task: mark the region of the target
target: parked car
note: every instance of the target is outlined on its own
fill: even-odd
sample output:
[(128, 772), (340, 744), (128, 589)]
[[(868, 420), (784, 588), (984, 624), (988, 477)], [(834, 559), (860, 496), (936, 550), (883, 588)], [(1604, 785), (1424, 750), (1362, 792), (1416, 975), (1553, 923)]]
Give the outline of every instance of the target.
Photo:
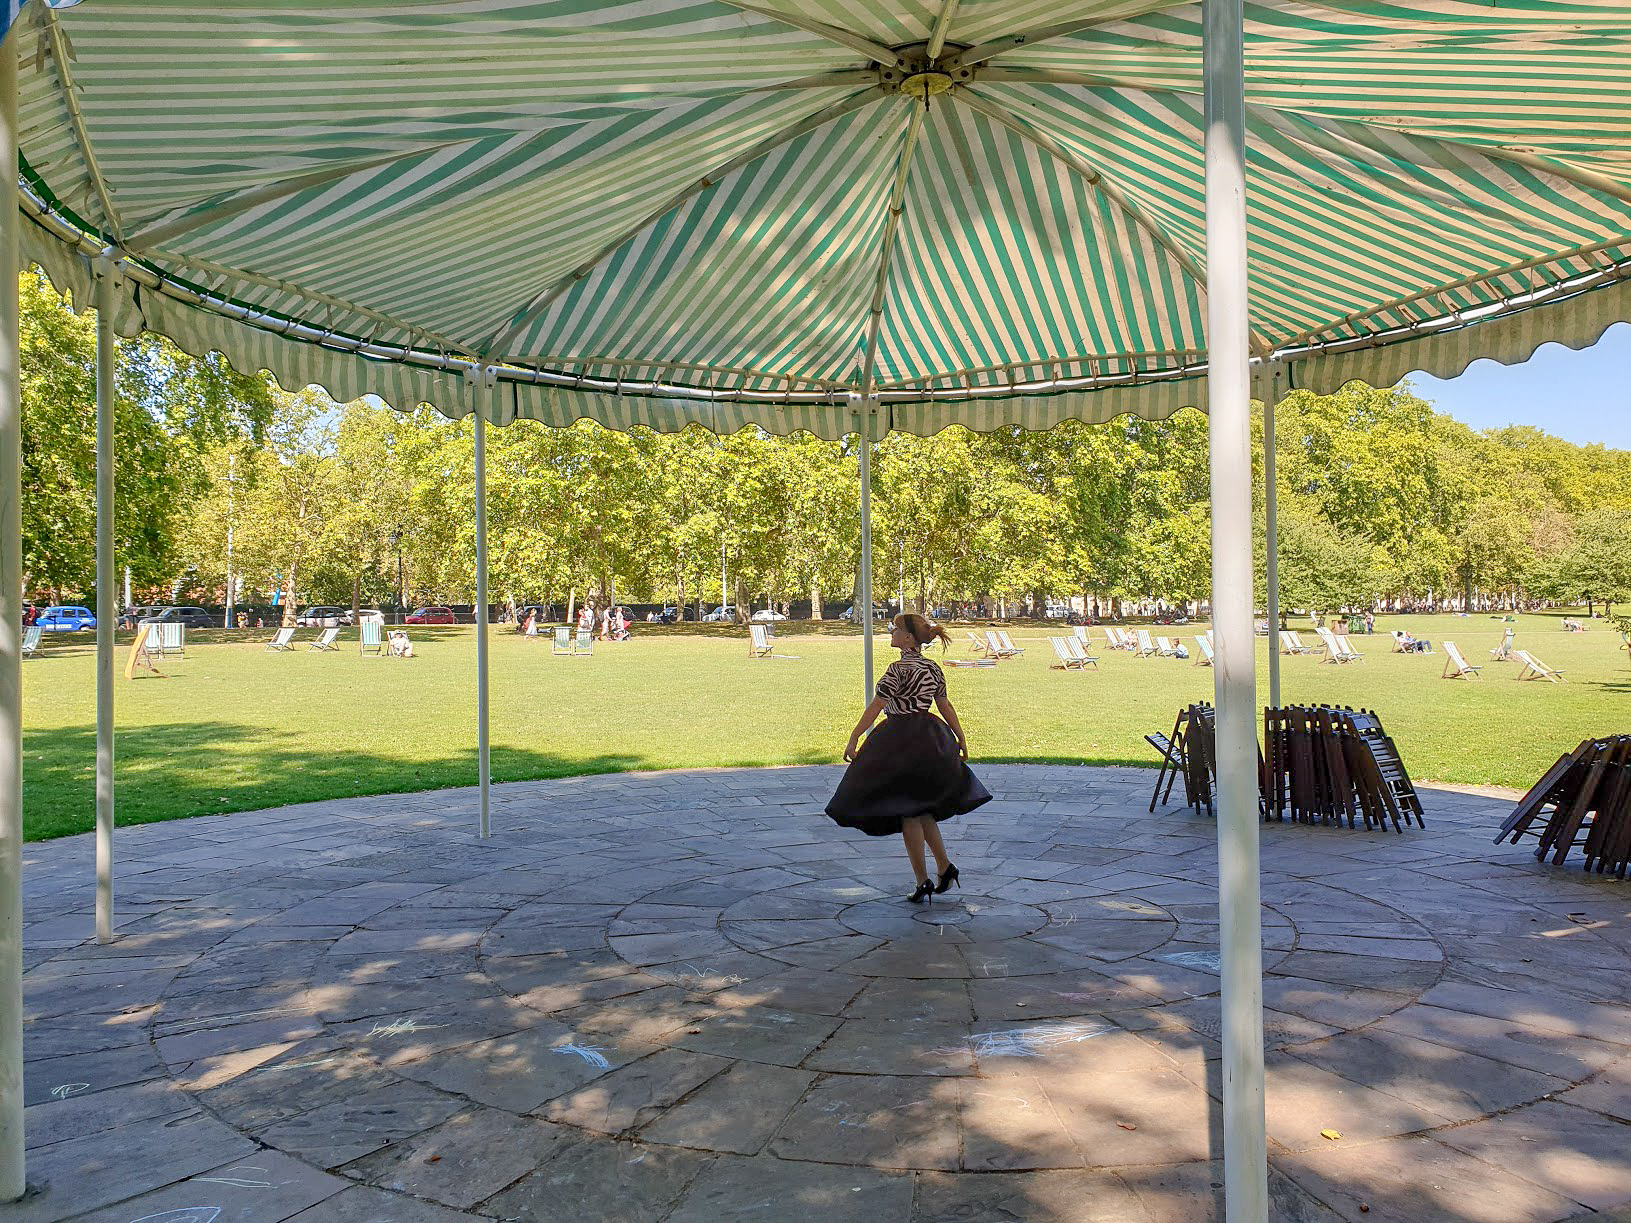
[(430, 625), (450, 625), (458, 623), (455, 614), (450, 608), (443, 606), (424, 606), (416, 609), (404, 618), (405, 624)]
[(768, 608), (753, 613), (750, 618), (752, 622), (779, 622), (787, 620), (787, 616)]
[(688, 616), (685, 609), (672, 605), (663, 607), (659, 612), (657, 619), (659, 623), (670, 624), (685, 620)]
[(124, 627), (133, 630), (139, 621), (149, 618), (163, 609), (163, 605), (134, 605), (125, 609), (120, 618), (120, 624)]
[(535, 617), (535, 626), (541, 628), (545, 625), (555, 623), (551, 607), (547, 605), (533, 604), (525, 604), (516, 608), (516, 617), (515, 624), (517, 633), (523, 630), (529, 616)]
[(316, 605), (307, 608), (297, 616), (296, 624), (301, 627), (318, 627), (323, 628), (340, 626), (344, 624), (349, 613), (347, 609), (338, 606)]
[(200, 606), (176, 606), (151, 607), (144, 619), (166, 623), (181, 623), (190, 628), (203, 628), (214, 627), (216, 623), (213, 617)]
[(383, 625), (386, 621), (383, 612), (375, 608), (361, 608), (354, 614), (348, 609), (344, 614), (341, 623), (348, 626), (356, 624), (371, 623)]
[[(872, 617), (875, 623), (886, 621), (891, 617), (888, 609), (884, 607), (874, 606), (872, 613)], [(840, 618), (846, 620), (858, 620), (858, 614), (855, 606), (851, 605), (842, 612)]]
[(737, 613), (734, 605), (722, 605), (706, 614), (701, 618), (705, 622), (721, 623), (728, 622), (734, 622), (737, 618)]
[(78, 631), (84, 629), (95, 629), (98, 624), (94, 615), (87, 607), (73, 605), (53, 605), (45, 608), (39, 615), (35, 625), (47, 631)]

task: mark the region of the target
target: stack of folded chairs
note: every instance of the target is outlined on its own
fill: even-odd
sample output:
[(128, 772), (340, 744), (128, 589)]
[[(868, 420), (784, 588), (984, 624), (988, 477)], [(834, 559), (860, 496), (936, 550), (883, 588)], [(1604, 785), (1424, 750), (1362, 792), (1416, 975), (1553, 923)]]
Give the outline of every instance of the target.
[[(1554, 864), (1561, 864), (1572, 847), (1583, 848), (1585, 869), (1624, 879), (1631, 861), (1631, 734), (1584, 740), (1575, 750), (1562, 756), (1519, 803), (1494, 840), (1498, 844), (1510, 837), (1515, 844), (1526, 834), (1540, 838), (1534, 855), (1541, 860), (1551, 851)], [(1537, 833), (1534, 825), (1545, 821)]]
[(1265, 712), (1266, 767), (1264, 771), (1264, 815), (1282, 821), (1288, 812), (1294, 822), (1357, 826), (1361, 819), (1366, 829), (1391, 827), (1401, 832), (1413, 821), (1424, 828), (1423, 808), (1394, 742), (1385, 732), (1377, 715), (1370, 711), (1328, 706), (1268, 708)]
[[(1180, 710), (1170, 737), (1157, 734), (1145, 735), (1146, 741), (1163, 754), (1162, 770), (1158, 775), (1150, 806), (1152, 812), (1158, 801), (1166, 802), (1178, 777), (1183, 777), (1187, 804), (1198, 811), (1202, 809), (1209, 815), (1215, 815), (1216, 767), (1217, 760), (1215, 708), (1203, 702)], [(1264, 776), (1264, 760), (1259, 749), (1258, 764), (1261, 811), (1261, 792)]]

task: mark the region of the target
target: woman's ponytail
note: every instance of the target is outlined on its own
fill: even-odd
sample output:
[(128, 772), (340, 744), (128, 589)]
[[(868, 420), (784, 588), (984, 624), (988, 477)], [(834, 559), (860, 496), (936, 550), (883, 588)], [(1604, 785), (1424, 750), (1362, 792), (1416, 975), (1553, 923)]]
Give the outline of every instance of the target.
[(942, 652), (951, 644), (951, 637), (943, 627), (930, 621), (923, 615), (916, 613), (902, 613), (899, 620), (919, 645), (924, 646), (938, 638), (941, 642)]

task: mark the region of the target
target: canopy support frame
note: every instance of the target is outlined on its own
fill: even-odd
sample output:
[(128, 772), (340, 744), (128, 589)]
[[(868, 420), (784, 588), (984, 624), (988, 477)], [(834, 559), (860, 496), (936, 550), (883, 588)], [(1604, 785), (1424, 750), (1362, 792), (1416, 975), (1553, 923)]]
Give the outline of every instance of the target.
[(115, 416), (117, 343), (113, 324), (121, 285), (115, 253), (110, 247), (96, 262), (96, 560), (96, 650), (95, 925), (98, 944), (114, 942), (114, 863), (115, 781), (114, 770), (115, 634), (117, 623), (115, 608), (114, 526), (116, 518), (115, 477)]
[(488, 606), (488, 558), (486, 496), (486, 427), (497, 385), (497, 369), (491, 366), (472, 366), (466, 372), (469, 404), (473, 418), (475, 483), (474, 504), (476, 547), (476, 576), (475, 619), (477, 651), (477, 731), (478, 777), (480, 797), (479, 836), (484, 840), (491, 836), (490, 798), (491, 780), (490, 753), (490, 714)]
[(20, 227), (18, 161), (17, 42), (14, 32), (0, 40), (0, 1202), (16, 1201), (26, 1193), (23, 1074), (22, 940), (23, 924), (21, 844), (23, 840), (21, 699), (21, 623), (22, 601), (19, 233)]
[(1225, 1213), (1230, 1223), (1267, 1223), (1268, 1211), (1262, 998), (1262, 953), (1255, 670), (1249, 312), (1245, 162), (1244, 31), (1243, 0), (1209, 0), (1204, 6), (1206, 264), (1208, 273), (1207, 325), (1214, 622), (1221, 983)]

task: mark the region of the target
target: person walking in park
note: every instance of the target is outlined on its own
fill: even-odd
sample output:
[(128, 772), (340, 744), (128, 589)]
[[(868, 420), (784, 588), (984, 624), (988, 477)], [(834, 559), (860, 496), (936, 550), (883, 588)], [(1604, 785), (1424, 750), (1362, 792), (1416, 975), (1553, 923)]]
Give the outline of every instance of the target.
[[(902, 835), (917, 887), (906, 899), (919, 904), (959, 882), (959, 872), (947, 853), (938, 822), (976, 809), (993, 797), (967, 766), (967, 738), (948, 696), (942, 668), (922, 654), (923, 647), (939, 638), (943, 649), (950, 639), (943, 628), (914, 613), (903, 613), (892, 620), (890, 646), (901, 651), (901, 658), (888, 667), (852, 733), (843, 755), (849, 766), (825, 811), (840, 826), (859, 829), (870, 836)], [(925, 845), (934, 854), (939, 878), (930, 879), (925, 858)], [(880, 715), (887, 715), (883, 723), (867, 734)]]

